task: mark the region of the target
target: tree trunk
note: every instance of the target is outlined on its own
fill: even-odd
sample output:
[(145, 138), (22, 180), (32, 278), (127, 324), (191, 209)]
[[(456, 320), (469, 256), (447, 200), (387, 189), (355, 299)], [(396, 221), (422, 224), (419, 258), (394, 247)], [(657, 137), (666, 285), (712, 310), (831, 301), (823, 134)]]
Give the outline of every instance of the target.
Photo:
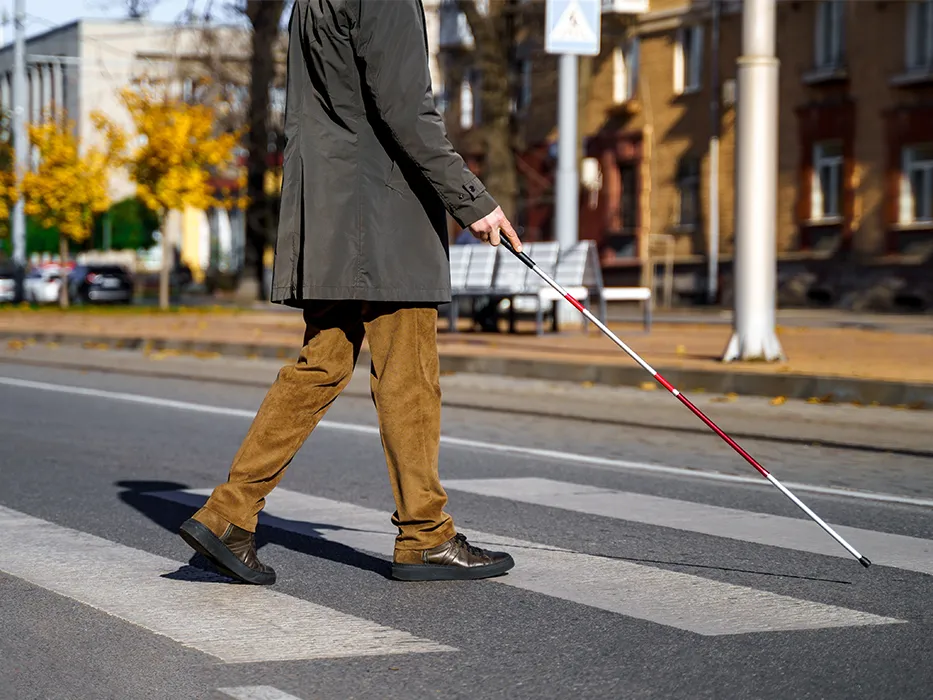
[(61, 309), (67, 309), (69, 306), (68, 275), (65, 267), (67, 262), (68, 254), (68, 239), (64, 234), (60, 233), (60, 239), (59, 244), (60, 248), (61, 270), (60, 268), (61, 278), (61, 283), (59, 297), (59, 301)]
[(518, 183), (515, 155), (513, 145), (513, 118), (511, 106), (511, 49), (514, 43), (512, 15), (516, 10), (516, 4), (510, 0), (488, 1), (485, 15), (479, 12), (476, 0), (460, 0), (460, 7), (466, 16), (475, 42), (477, 63), (480, 70), (482, 83), (481, 91), (482, 129), (485, 148), (484, 184), (509, 218), (513, 220), (517, 213)]
[(245, 263), (247, 269), (252, 268), (258, 285), (258, 298), (262, 301), (268, 299), (268, 292), (265, 288), (264, 251), (272, 237), (271, 224), (274, 218), (270, 203), (264, 189), (264, 180), (267, 167), (269, 133), (268, 122), (270, 98), (269, 91), (275, 77), (275, 47), (284, 5), (283, 0), (246, 0), (246, 14), (253, 28), (250, 67), (251, 78), (248, 123), (247, 193), (250, 201), (246, 214), (246, 240)]
[(169, 308), (170, 296), (170, 275), (173, 265), (174, 259), (172, 248), (166, 228), (167, 215), (162, 217), (161, 234), (161, 243), (162, 259), (160, 268), (159, 285), (159, 306), (161, 310), (166, 310)]

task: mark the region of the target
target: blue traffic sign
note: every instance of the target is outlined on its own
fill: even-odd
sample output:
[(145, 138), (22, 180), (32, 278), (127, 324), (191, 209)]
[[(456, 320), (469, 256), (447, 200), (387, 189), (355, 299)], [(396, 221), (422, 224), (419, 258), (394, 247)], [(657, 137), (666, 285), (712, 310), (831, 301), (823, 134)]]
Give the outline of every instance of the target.
[(598, 55), (600, 50), (600, 26), (602, 0), (546, 0), (546, 52), (552, 54)]

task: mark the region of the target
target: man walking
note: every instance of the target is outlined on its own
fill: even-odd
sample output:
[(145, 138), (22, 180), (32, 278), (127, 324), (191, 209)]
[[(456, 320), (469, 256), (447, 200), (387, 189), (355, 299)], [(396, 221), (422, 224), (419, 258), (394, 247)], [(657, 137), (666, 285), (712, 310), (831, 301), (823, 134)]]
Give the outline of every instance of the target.
[(267, 494), (279, 483), (295, 454), (349, 381), (365, 335), (372, 354), (371, 387), (396, 507), (391, 519), (397, 529), (392, 575), (401, 580), (473, 579), (499, 575), (515, 566), (509, 554), (482, 550), (469, 544), (444, 509), (448, 499), (438, 477), (441, 402), (436, 337), (437, 305), (451, 300), (446, 225), (447, 213), (481, 240), (498, 246), (501, 231), (518, 251), (522, 245), (500, 208), (452, 148), (433, 100), (427, 58), (425, 20), (421, 0), (296, 0), (290, 17), (285, 130), (284, 178), (273, 274), (272, 301), (301, 308), (307, 328), (298, 361), (280, 370), (231, 465), (227, 482), (216, 487), (205, 505), (180, 527), (183, 539), (227, 575), (252, 584), (274, 584), (275, 572), (257, 558), (253, 534)]

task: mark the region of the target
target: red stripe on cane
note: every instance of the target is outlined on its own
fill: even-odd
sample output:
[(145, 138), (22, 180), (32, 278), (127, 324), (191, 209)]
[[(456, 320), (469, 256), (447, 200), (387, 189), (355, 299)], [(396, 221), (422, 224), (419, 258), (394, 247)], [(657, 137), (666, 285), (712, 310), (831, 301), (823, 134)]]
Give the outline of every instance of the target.
[(656, 380), (676, 397), (702, 421), (722, 439), (741, 455), (744, 459), (762, 475), (767, 478), (770, 474), (766, 469), (717, 425), (712, 421), (698, 408), (688, 399), (682, 394), (660, 374), (655, 375)]
[(584, 311), (584, 307), (581, 303), (568, 293), (564, 295), (564, 298), (574, 306), (578, 310), (582, 312)]

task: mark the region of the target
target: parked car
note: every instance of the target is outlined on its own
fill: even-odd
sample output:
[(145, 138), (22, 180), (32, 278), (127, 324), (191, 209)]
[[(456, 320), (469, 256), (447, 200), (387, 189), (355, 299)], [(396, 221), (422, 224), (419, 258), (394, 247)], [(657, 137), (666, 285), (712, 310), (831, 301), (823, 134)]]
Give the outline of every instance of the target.
[(24, 294), (26, 302), (39, 303), (54, 303), (59, 300), (62, 281), (62, 273), (58, 268), (50, 267), (35, 269), (28, 274), (24, 281)]
[(0, 303), (7, 302), (13, 302), (15, 299), (15, 267), (11, 264), (4, 264), (0, 263)]
[(129, 272), (121, 266), (110, 264), (85, 264), (76, 266), (70, 274), (68, 279), (70, 300), (76, 303), (91, 303), (104, 302), (131, 303), (134, 291), (133, 279)]

